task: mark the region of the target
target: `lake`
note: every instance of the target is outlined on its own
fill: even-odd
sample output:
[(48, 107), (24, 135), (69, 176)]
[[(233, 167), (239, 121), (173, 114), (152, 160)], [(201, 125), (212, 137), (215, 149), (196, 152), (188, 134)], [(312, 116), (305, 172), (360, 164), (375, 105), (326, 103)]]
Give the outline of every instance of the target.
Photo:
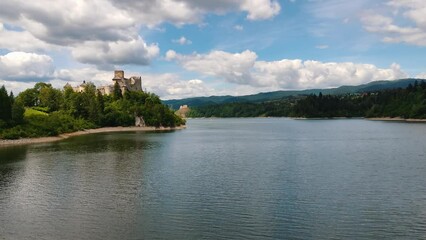
[(0, 239), (396, 239), (425, 239), (426, 232), (426, 124), (356, 120), (294, 120), (283, 118), (258, 118), (254, 119), (189, 119), (186, 130), (152, 133), (137, 132), (92, 134), (52, 143), (0, 148)]

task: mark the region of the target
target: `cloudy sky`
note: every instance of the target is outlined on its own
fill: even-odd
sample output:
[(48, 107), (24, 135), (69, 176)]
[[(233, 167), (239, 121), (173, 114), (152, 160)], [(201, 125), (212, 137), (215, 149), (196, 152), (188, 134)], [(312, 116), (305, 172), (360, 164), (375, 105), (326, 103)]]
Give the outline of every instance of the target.
[(111, 84), (113, 69), (124, 69), (127, 76), (140, 75), (143, 79), (143, 88), (155, 93), (164, 99), (230, 94), (239, 95), (286, 89), (324, 88), (365, 83), (375, 80), (396, 79), (410, 77), (426, 77), (426, 0), (214, 0), (39, 0), (35, 1), (15, 0), (11, 1), (0, 1), (0, 84), (17, 93), (39, 81), (48, 82), (59, 88), (68, 82), (75, 85), (85, 80), (100, 85)]

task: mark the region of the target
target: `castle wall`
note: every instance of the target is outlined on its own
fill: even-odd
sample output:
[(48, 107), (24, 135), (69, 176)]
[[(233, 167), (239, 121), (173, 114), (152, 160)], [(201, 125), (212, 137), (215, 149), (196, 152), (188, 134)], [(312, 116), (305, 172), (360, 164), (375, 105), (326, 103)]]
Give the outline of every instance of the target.
[[(124, 77), (124, 71), (120, 70), (116, 70), (115, 72), (114, 70), (114, 77), (112, 80), (118, 83), (123, 94), (127, 91), (143, 91), (142, 88), (142, 81), (140, 75), (139, 77), (133, 76), (128, 79)], [(96, 89), (99, 90), (102, 95), (109, 95), (113, 93), (114, 89), (114, 84), (110, 85), (104, 86), (102, 86)], [(74, 87), (72, 89), (76, 92), (83, 92), (86, 85), (84, 81), (80, 86)]]

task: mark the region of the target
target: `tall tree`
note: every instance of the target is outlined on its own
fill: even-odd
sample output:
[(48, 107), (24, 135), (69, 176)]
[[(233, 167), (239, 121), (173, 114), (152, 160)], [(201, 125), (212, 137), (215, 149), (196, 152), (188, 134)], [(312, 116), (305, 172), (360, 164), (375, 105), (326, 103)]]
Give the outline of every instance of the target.
[(11, 101), (6, 89), (4, 85), (0, 88), (0, 120), (7, 122), (11, 120)]

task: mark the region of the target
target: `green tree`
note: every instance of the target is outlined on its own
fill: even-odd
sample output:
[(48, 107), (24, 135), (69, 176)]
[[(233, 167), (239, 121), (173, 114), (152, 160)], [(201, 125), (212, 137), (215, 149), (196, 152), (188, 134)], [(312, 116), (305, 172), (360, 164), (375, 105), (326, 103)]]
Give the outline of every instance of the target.
[(31, 89), (27, 89), (20, 93), (17, 98), (24, 106), (29, 107), (37, 106), (38, 102), (38, 93), (36, 89), (32, 88)]
[(24, 118), (25, 108), (23, 104), (19, 101), (15, 101), (12, 106), (12, 110), (11, 115), (12, 113), (12, 121), (13, 121), (15, 125), (20, 124), (24, 122)]
[(12, 106), (10, 96), (9, 96), (5, 87), (6, 86), (2, 86), (0, 89), (0, 120), (2, 120), (5, 122), (7, 122), (11, 120), (11, 114)]
[(38, 98), (40, 102), (40, 106), (48, 108), (50, 112), (57, 111), (59, 110), (63, 101), (63, 95), (61, 91), (57, 89), (52, 88), (50, 85), (45, 85), (39, 90), (39, 94)]
[(113, 92), (113, 98), (114, 100), (118, 100), (123, 98), (122, 92), (119, 84), (117, 83), (119, 82), (115, 82)]

